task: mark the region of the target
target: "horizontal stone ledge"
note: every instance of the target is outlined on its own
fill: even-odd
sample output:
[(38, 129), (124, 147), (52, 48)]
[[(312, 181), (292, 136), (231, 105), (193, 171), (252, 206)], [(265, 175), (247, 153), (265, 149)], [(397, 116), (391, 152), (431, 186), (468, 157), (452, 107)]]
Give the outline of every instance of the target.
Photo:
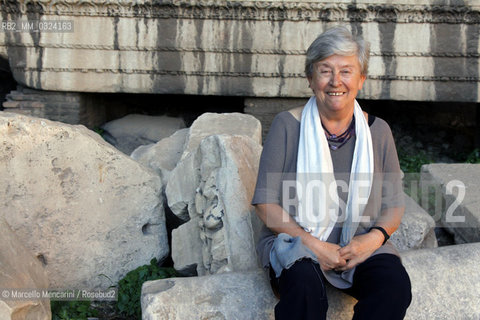
[[(74, 74), (82, 73), (99, 74), (142, 75), (171, 76), (208, 77), (218, 77), (222, 78), (226, 77), (237, 78), (272, 78), (276, 79), (279, 78), (306, 79), (304, 72), (298, 73), (262, 72), (238, 71), (198, 70), (199, 71), (177, 70), (144, 69), (92, 68), (46, 67), (39, 68), (35, 67), (21, 67), (13, 67), (12, 70), (16, 72), (55, 73), (61, 73), (66, 72)], [(480, 77), (474, 76), (459, 76), (447, 75), (443, 76), (421, 75), (367, 75), (367, 80), (396, 81), (403, 81), (444, 82), (470, 82), (475, 83), (480, 82)]]
[(370, 21), (405, 23), (478, 23), (478, 6), (460, 3), (452, 5), (438, 4), (433, 0), (417, 1), (414, 5), (406, 1), (399, 1), (387, 4), (383, 1), (361, 0), (355, 2), (354, 11), (349, 0), (330, 2), (290, 1), (242, 1), (238, 0), (224, 1), (195, 1), (195, 3), (186, 0), (162, 2), (147, 1), (140, 3), (133, 1), (122, 1), (114, 5), (109, 2), (87, 1), (76, 0), (68, 1), (68, 7), (61, 1), (46, 4), (41, 0), (32, 0), (33, 5), (29, 6), (23, 3), (18, 4), (13, 1), (8, 2), (0, 8), (0, 12), (19, 15), (29, 13), (38, 13), (46, 15), (86, 16), (113, 17), (144, 17), (162, 19), (178, 18), (183, 19), (191, 18), (202, 19), (259, 21), (263, 20), (274, 21), (312, 21), (347, 22)]
[[(206, 47), (202, 48), (198, 47), (167, 46), (155, 45), (151, 46), (129, 45), (92, 44), (74, 43), (47, 43), (43, 42), (39, 44), (32, 42), (19, 43), (6, 41), (3, 45), (7, 47), (16, 48), (55, 49), (86, 50), (95, 50), (121, 52), (124, 51), (157, 52), (171, 52), (182, 53), (189, 52), (193, 53), (230, 54), (263, 55), (268, 55), (305, 56), (307, 50), (301, 50), (274, 48), (248, 48), (226, 47), (221, 47), (221, 44), (214, 44), (219, 46)], [(370, 57), (417, 57), (429, 58), (433, 57), (438, 58), (465, 58), (476, 59), (480, 58), (480, 53), (473, 51), (462, 52), (440, 51), (433, 52), (405, 51), (370, 51)]]
[[(210, 276), (187, 278), (174, 278), (145, 282), (142, 288), (142, 316), (143, 320), (166, 319), (274, 319), (273, 310), (277, 301), (272, 292), (265, 273), (261, 270), (242, 273), (227, 273)], [(480, 305), (477, 300), (480, 295), (480, 272), (480, 243), (475, 243), (437, 248), (407, 251), (400, 254), (411, 279), (413, 299), (405, 319), (415, 320), (430, 319), (480, 319)], [(330, 287), (328, 288), (329, 306), (328, 318), (338, 320), (351, 319), (356, 300)]]
[(36, 108), (43, 108), (45, 107), (45, 103), (37, 101), (7, 101), (3, 103), (3, 107), (8, 109), (11, 108), (21, 108), (19, 109), (31, 108), (35, 109)]

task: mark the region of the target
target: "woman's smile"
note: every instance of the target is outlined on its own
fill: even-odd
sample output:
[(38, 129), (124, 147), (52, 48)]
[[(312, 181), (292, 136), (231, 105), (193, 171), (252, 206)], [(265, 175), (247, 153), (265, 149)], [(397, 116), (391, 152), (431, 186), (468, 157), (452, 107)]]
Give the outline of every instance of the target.
[(314, 71), (312, 75), (309, 79), (310, 86), (315, 94), (319, 109), (327, 113), (348, 113), (353, 111), (354, 101), (359, 91), (362, 87), (366, 77), (361, 74), (361, 68), (357, 56), (347, 56), (333, 55), (315, 63)]

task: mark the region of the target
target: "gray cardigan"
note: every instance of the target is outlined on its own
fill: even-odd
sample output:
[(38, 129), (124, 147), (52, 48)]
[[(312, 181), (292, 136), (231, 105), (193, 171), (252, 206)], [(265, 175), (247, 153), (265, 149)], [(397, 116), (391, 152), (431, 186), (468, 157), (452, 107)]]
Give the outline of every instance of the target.
[[(274, 119), (266, 139), (260, 161), (258, 177), (252, 204), (271, 203), (282, 205), (282, 186), (284, 181), (294, 181), (296, 177), (297, 154), (300, 129), (300, 119), (302, 108), (297, 108), (292, 110), (279, 113)], [(402, 174), (400, 169), (396, 150), (390, 128), (384, 120), (369, 115), (369, 124), (373, 143), (374, 163), (374, 179), (371, 193), (363, 216), (369, 216), (369, 222), (363, 222), (359, 225), (356, 234), (363, 234), (374, 224), (376, 219), (385, 208), (404, 207), (404, 202), (401, 178)], [(345, 145), (331, 153), (335, 176), (336, 180), (344, 180), (348, 185), (355, 144), (355, 135)], [(275, 236), (264, 224), (257, 246), (257, 251), (263, 267), (269, 267), (269, 256)], [(340, 278), (352, 279), (355, 268), (340, 275), (333, 271), (324, 273), (329, 282), (336, 287), (345, 287), (344, 281)], [(338, 244), (341, 232), (341, 225), (339, 222), (326, 241)], [(387, 253), (398, 255), (397, 251), (391, 243), (387, 243), (374, 252), (374, 254)], [(348, 195), (348, 191), (339, 193), (339, 198), (346, 202)], [(292, 217), (295, 213), (295, 208), (289, 206), (284, 208)]]

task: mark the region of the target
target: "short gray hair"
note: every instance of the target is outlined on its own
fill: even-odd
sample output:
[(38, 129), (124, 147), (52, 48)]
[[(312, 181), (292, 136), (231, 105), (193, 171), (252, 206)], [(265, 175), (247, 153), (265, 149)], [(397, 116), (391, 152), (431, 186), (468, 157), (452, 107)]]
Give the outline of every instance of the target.
[(366, 76), (368, 71), (368, 64), (370, 51), (368, 42), (359, 37), (355, 37), (346, 27), (338, 26), (327, 30), (318, 36), (312, 43), (308, 49), (306, 54), (305, 71), (307, 77), (311, 77), (313, 73), (313, 67), (315, 63), (324, 59), (332, 55), (350, 56), (355, 55), (357, 56), (360, 64), (361, 74)]

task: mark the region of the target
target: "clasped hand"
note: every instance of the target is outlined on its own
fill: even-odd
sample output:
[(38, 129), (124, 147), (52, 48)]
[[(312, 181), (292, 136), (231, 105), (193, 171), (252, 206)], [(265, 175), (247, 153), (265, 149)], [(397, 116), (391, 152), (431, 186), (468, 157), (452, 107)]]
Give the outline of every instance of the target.
[(345, 271), (353, 268), (367, 259), (377, 249), (382, 245), (382, 239), (375, 234), (369, 233), (355, 236), (348, 245), (342, 248), (339, 245), (323, 242), (319, 246), (318, 250), (314, 250), (317, 255), (320, 265), (323, 270), (328, 270)]

